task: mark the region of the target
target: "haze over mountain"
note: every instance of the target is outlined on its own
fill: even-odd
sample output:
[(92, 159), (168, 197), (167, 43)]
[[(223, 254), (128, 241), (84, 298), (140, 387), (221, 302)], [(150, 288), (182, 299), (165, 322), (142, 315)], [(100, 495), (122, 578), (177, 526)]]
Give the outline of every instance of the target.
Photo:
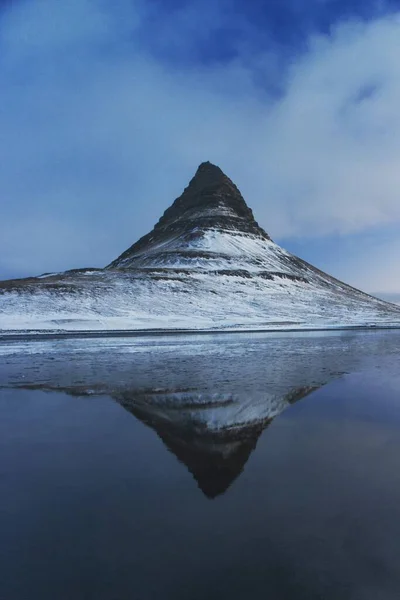
[(277, 245), (259, 225), (235, 184), (216, 165), (206, 162), (201, 164), (185, 191), (165, 212), (152, 231), (140, 239), (104, 269), (81, 269), (0, 283), (0, 330), (98, 330), (121, 329), (229, 329), (314, 328), (379, 325), (383, 326), (400, 325), (400, 308), (361, 292), (331, 277)]

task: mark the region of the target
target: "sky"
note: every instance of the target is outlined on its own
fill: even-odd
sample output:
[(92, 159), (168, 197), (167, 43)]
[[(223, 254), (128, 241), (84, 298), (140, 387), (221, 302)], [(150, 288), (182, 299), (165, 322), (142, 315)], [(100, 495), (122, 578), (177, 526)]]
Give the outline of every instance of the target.
[(277, 243), (331, 274), (366, 291), (400, 298), (400, 11), (399, 0), (95, 0), (0, 0), (0, 280), (80, 267), (100, 267), (106, 265), (151, 228), (174, 199), (180, 195), (201, 162), (208, 160), (218, 165), (236, 183), (259, 222)]

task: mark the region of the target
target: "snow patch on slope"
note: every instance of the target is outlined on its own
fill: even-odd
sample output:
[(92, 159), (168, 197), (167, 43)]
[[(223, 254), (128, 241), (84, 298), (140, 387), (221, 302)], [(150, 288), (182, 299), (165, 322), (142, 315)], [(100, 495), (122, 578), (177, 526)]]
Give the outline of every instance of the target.
[(278, 277), (267, 279), (256, 276), (249, 278), (238, 275), (220, 275), (199, 271), (183, 275), (135, 272), (103, 271), (93, 275), (78, 274), (71, 276), (58, 287), (55, 283), (48, 289), (44, 283), (29, 290), (13, 290), (0, 295), (0, 330), (102, 330), (125, 329), (225, 329), (238, 328), (263, 329), (288, 328), (292, 329), (334, 327), (358, 325), (400, 325), (400, 312), (381, 301), (375, 300), (358, 292), (348, 292), (333, 284), (322, 285), (318, 278), (307, 283)]

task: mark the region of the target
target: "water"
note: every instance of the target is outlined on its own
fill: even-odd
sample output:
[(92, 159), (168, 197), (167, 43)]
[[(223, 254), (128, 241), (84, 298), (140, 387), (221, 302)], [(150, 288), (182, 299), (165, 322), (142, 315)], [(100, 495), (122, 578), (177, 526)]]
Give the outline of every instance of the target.
[(0, 598), (7, 600), (111, 600), (284, 599), (397, 600), (400, 596), (399, 546), (400, 532), (400, 332), (233, 336), (191, 338), (79, 340), (3, 343), (0, 347)]

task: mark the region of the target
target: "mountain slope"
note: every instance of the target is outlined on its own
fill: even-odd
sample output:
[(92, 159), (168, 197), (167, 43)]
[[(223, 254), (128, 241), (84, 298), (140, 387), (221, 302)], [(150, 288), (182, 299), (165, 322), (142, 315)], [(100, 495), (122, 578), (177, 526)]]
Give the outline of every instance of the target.
[(104, 269), (84, 269), (20, 280), (0, 282), (0, 330), (83, 330), (134, 329), (314, 328), (375, 325), (384, 326), (400, 326), (400, 308), (367, 295), (331, 277), (279, 247), (258, 224), (236, 186), (219, 168), (209, 163), (203, 163), (183, 193), (166, 211), (153, 230), (142, 238)]

